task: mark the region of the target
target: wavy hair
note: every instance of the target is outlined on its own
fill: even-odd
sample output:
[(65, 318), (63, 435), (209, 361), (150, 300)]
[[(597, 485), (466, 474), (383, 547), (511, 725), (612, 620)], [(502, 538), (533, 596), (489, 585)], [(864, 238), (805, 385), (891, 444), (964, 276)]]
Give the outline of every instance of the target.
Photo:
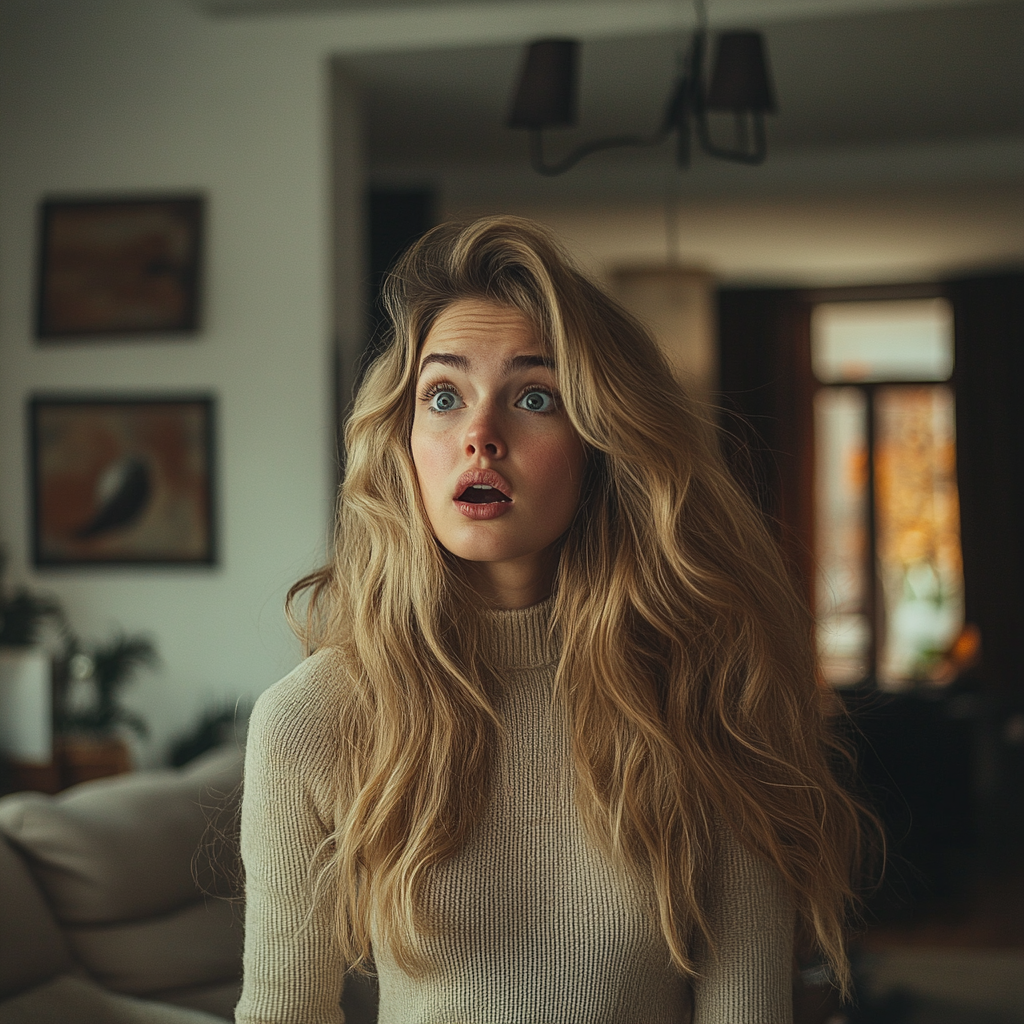
[[(489, 696), (494, 678), (481, 642), (485, 622), (458, 563), (432, 536), (421, 502), (410, 450), (418, 351), (438, 314), (458, 299), (482, 299), (516, 309), (529, 321), (554, 362), (564, 409), (589, 453), (580, 508), (563, 541), (554, 586), (552, 627), (563, 640), (554, 689), (569, 724), (578, 805), (588, 833), (613, 861), (654, 884), (657, 920), (677, 969), (691, 977), (715, 938), (706, 910), (717, 835), (726, 826), (748, 850), (775, 867), (788, 890), (800, 923), (845, 991), (850, 983), (844, 940), (864, 847), (865, 811), (836, 777), (846, 753), (834, 730), (835, 700), (816, 678), (812, 621), (766, 524), (725, 467), (714, 428), (681, 387), (646, 329), (576, 269), (547, 232), (527, 220), (503, 217), (439, 226), (413, 245), (390, 274), (383, 293), (393, 327), (387, 347), (369, 369), (345, 431), (347, 459), (332, 559), (289, 592), (289, 610), (307, 650), (324, 645), (337, 649), (350, 675), (339, 724), (341, 743), (337, 812), (322, 874), (337, 885), (337, 927), (348, 961), (364, 965), (370, 957), (370, 917), (405, 971), (420, 971), (415, 937), (430, 930), (421, 895), (430, 869), (458, 853), (485, 807), (494, 739), (502, 728)], [(300, 622), (293, 603), (304, 591), (309, 601)]]

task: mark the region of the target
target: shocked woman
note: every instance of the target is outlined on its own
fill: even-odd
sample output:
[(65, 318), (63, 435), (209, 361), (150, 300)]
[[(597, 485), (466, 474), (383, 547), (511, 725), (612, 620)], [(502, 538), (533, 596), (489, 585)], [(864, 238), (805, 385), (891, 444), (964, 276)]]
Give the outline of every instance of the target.
[(764, 523), (724, 467), (714, 431), (680, 386), (645, 329), (574, 268), (546, 233), (525, 220), (494, 218), (434, 229), (409, 251), (389, 278), (386, 295), (394, 333), (361, 387), (346, 432), (347, 465), (332, 559), (291, 593), (309, 592), (302, 636), (312, 655), (259, 699), (250, 725), (242, 819), (247, 892), (245, 982), (236, 1020), (245, 1024), (340, 1022), (339, 998), (346, 972), (372, 971), (379, 979), (381, 1024), (471, 1024), (520, 1022), (786, 1024), (796, 935), (817, 948), (842, 986), (848, 978), (843, 936), (860, 844), (862, 811), (834, 778), (830, 704), (816, 680), (811, 622)]

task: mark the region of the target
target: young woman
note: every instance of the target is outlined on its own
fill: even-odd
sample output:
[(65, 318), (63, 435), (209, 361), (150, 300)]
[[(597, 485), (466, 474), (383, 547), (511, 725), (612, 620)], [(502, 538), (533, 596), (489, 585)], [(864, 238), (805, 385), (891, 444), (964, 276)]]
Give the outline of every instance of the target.
[(547, 234), (526, 220), (496, 218), (435, 228), (406, 254), (386, 286), (394, 335), (361, 387), (346, 433), (347, 463), (332, 561), (292, 590), (310, 592), (303, 638), (313, 654), (259, 700), (250, 725), (242, 819), (242, 848), (247, 877), (245, 984), (236, 1019), (246, 1024), (339, 1022), (339, 994), (347, 970), (372, 970), (380, 981), (380, 1024), (512, 1022), (779, 1024), (789, 1021), (795, 933), (817, 947), (843, 985), (848, 976), (842, 938), (860, 839), (860, 809), (835, 780), (827, 695), (816, 681), (811, 620), (762, 521), (722, 464), (714, 431), (689, 400), (644, 328), (576, 270)]

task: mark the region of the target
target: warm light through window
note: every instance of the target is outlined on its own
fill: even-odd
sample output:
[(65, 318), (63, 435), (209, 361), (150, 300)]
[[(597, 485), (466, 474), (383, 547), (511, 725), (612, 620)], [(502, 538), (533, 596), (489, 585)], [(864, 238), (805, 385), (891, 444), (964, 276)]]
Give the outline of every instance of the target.
[(816, 376), (833, 385), (820, 387), (815, 397), (817, 606), (819, 653), (825, 678), (837, 687), (872, 679), (887, 689), (940, 678), (943, 654), (951, 649), (963, 627), (963, 589), (955, 467), (955, 422), (953, 392), (948, 385), (922, 383), (948, 376), (952, 368), (952, 337), (947, 305), (940, 299), (911, 302), (829, 303), (816, 306), (812, 323)]
[(820, 303), (814, 308), (812, 320), (812, 365), (816, 378), (824, 383), (884, 382), (893, 381), (943, 381), (949, 379), (953, 366), (953, 332), (951, 308), (945, 299), (935, 298), (897, 301)]
[(883, 684), (928, 678), (943, 653), (948, 651), (963, 627), (963, 585), (959, 529), (959, 510), (955, 476), (954, 419), (953, 394), (947, 386), (885, 387), (877, 391), (875, 479), (876, 489), (877, 555), (881, 595), (879, 651), (879, 680)]
[(819, 653), (826, 679), (834, 685), (852, 685), (869, 676), (870, 630), (866, 587), (867, 503), (866, 401), (863, 392), (855, 388), (822, 388), (815, 397), (816, 497), (818, 580), (816, 590)]

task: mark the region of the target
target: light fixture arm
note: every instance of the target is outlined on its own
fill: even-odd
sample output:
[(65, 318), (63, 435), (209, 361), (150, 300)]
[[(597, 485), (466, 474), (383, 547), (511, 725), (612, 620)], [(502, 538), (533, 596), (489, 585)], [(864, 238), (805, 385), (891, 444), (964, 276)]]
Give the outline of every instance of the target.
[(566, 172), (586, 157), (600, 151), (617, 148), (647, 148), (659, 146), (665, 141), (671, 132), (671, 126), (663, 125), (656, 133), (648, 137), (636, 136), (615, 136), (591, 141), (578, 147), (556, 163), (550, 164), (545, 162), (543, 150), (543, 128), (532, 128), (529, 133), (531, 166), (538, 173), (545, 176), (556, 176)]

